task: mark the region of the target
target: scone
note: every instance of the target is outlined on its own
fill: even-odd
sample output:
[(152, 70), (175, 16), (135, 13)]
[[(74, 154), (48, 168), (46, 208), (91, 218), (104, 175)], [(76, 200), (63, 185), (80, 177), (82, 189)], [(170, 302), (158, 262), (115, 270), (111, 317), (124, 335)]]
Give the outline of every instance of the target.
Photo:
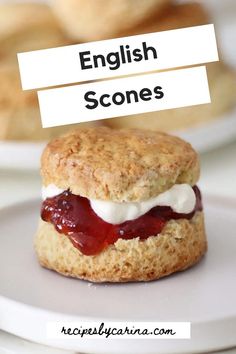
[(57, 19), (50, 7), (45, 4), (24, 2), (26, 3), (0, 3), (0, 62), (13, 63), (17, 65), (17, 53), (20, 52), (29, 51), (48, 48), (71, 44), (72, 43), (63, 32)]
[(203, 25), (211, 23), (208, 13), (203, 5), (199, 3), (195, 2), (183, 3), (171, 2), (163, 8), (161, 12), (156, 12), (154, 11), (148, 19), (144, 19), (141, 23), (125, 31), (121, 30), (119, 34), (120, 37), (125, 36), (129, 36), (148, 33), (170, 30), (194, 26)]
[[(43, 128), (41, 123), (37, 93), (34, 91), (22, 91), (18, 69), (13, 65), (2, 65), (0, 68), (0, 140), (35, 141), (41, 141), (50, 139), (69, 130), (72, 126), (61, 126), (53, 128)], [(97, 122), (92, 122), (90, 123), (83, 123), (76, 125), (81, 127), (86, 126), (97, 125)]]
[(41, 161), (41, 171), (43, 182), (43, 201), (40, 220), (35, 242), (36, 252), (41, 265), (65, 275), (97, 282), (113, 282), (146, 281), (157, 279), (172, 273), (188, 268), (200, 260), (207, 248), (200, 191), (196, 186), (199, 176), (199, 162), (197, 154), (189, 144), (178, 138), (164, 133), (139, 130), (114, 130), (104, 127), (99, 127), (73, 131), (52, 141), (44, 150)]
[[(217, 118), (235, 106), (236, 98), (236, 76), (234, 71), (223, 62), (222, 57), (219, 62), (210, 63), (206, 64), (209, 84), (211, 97), (211, 104), (200, 105), (175, 109), (153, 112), (131, 116), (105, 120), (104, 124), (110, 127), (117, 128), (132, 128), (168, 131), (181, 130), (200, 125)], [(172, 3), (159, 14), (154, 13), (152, 18), (131, 29), (119, 33), (119, 36), (132, 35), (169, 30), (211, 23), (210, 17), (204, 7), (200, 3), (191, 2), (182, 4)]]
[(69, 129), (64, 127), (43, 129), (41, 125), (38, 101), (36, 92), (30, 91), (23, 91), (20, 82), (20, 78), (17, 57), (18, 52), (30, 51), (34, 50), (71, 44), (73, 42), (68, 39), (61, 29), (57, 19), (49, 6), (45, 4), (24, 2), (26, 3), (5, 3), (0, 3), (0, 140), (24, 140), (37, 141), (49, 139)]
[(54, 0), (54, 10), (68, 34), (73, 38), (78, 40), (87, 41), (99, 40), (116, 37), (120, 31), (128, 30), (144, 21), (152, 15), (154, 10), (157, 13), (161, 12), (166, 5), (171, 1), (169, 0), (118, 0), (114, 1), (110, 0)]
[(224, 117), (224, 113), (235, 107), (236, 97), (236, 75), (234, 71), (222, 62), (207, 63), (207, 70), (208, 80), (211, 98), (211, 103), (194, 106), (178, 108), (141, 114), (126, 116), (104, 120), (103, 124), (113, 128), (133, 128), (153, 130), (159, 130), (167, 132), (187, 129), (191, 127), (195, 127), (200, 126), (218, 118)]

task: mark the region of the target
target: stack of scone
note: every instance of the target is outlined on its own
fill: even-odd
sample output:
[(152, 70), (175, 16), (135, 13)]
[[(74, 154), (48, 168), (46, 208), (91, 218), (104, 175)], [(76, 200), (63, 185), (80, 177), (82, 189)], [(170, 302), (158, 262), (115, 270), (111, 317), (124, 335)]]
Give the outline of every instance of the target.
[[(100, 0), (96, 1), (90, 0), (54, 0), (54, 10), (68, 34), (75, 40), (80, 41), (89, 41), (140, 34), (207, 24), (212, 22), (202, 4), (196, 2), (192, 2), (180, 4), (174, 1), (168, 0), (119, 0), (115, 1), (105, 0)], [(221, 57), (220, 62), (207, 64), (207, 68), (211, 97), (211, 104), (162, 111), (108, 120), (103, 122), (112, 127), (118, 128), (125, 127), (134, 127), (146, 129), (161, 130), (167, 131), (180, 129), (193, 126), (214, 119), (233, 107), (236, 100), (236, 86), (235, 73), (223, 62)]]
[[(37, 97), (34, 91), (22, 91), (19, 76), (16, 54), (21, 52), (73, 44), (83, 42), (106, 39), (191, 26), (206, 24), (211, 21), (202, 5), (197, 3), (178, 4), (172, 0), (54, 0), (51, 7), (45, 4), (29, 2), (15, 3), (7, 2), (0, 5), (0, 140), (44, 140), (57, 135), (69, 128), (66, 127), (42, 129), (41, 124)], [(183, 128), (214, 119), (232, 107), (235, 102), (235, 77), (233, 71), (222, 62), (207, 64), (212, 104), (163, 111), (103, 121), (102, 123), (115, 128), (124, 127), (134, 127), (167, 131)]]
[(96, 127), (76, 130), (53, 140), (45, 149), (41, 161), (41, 170), (43, 182), (43, 200), (40, 221), (35, 244), (40, 265), (66, 275), (97, 282), (120, 282), (153, 280), (190, 267), (201, 259), (207, 248), (200, 191), (196, 185), (199, 177), (199, 162), (197, 154), (189, 144), (178, 138), (165, 133), (142, 130), (116, 130), (105, 127)]

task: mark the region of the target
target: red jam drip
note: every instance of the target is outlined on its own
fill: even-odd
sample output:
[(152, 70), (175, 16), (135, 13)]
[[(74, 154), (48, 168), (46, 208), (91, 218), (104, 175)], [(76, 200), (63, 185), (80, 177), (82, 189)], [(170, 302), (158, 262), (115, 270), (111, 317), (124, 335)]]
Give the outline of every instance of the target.
[(41, 216), (44, 221), (52, 223), (58, 232), (68, 236), (73, 245), (86, 255), (94, 255), (99, 253), (109, 245), (115, 243), (120, 238), (128, 240), (137, 237), (143, 240), (150, 236), (159, 234), (162, 230), (168, 220), (173, 219), (191, 219), (196, 211), (202, 210), (201, 195), (197, 186), (193, 186), (196, 197), (196, 203), (194, 211), (188, 214), (182, 214), (174, 212), (170, 207), (160, 206), (155, 207), (145, 214), (134, 220), (127, 221), (121, 224), (115, 225), (106, 222), (98, 216), (91, 207), (88, 199), (83, 197), (72, 194), (70, 191), (66, 191), (54, 197), (46, 199), (42, 205)]

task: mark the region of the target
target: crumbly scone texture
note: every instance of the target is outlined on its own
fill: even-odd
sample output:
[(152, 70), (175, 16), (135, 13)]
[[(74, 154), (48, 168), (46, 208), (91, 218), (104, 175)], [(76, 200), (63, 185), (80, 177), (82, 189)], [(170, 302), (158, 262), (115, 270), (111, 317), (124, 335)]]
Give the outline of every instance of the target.
[(197, 154), (190, 144), (177, 137), (171, 136), (165, 133), (131, 129), (115, 130), (105, 127), (96, 127), (76, 130), (55, 139), (49, 143), (42, 154), (41, 163), (41, 172), (44, 186), (52, 184), (64, 190), (69, 189), (74, 194), (86, 197), (90, 199), (110, 200), (118, 202), (129, 201), (141, 201), (155, 196), (167, 190), (175, 184), (185, 183), (195, 185), (199, 177), (199, 162)]
[(39, 261), (42, 266), (56, 271), (64, 275), (96, 282), (116, 282), (147, 281), (154, 280), (185, 269), (198, 262), (205, 253), (207, 249), (207, 243), (205, 234), (203, 212), (197, 212), (191, 220), (184, 219), (174, 220), (170, 220), (165, 226), (162, 232), (156, 236), (152, 236), (142, 242), (137, 238), (130, 240), (125, 240), (119, 239), (115, 244), (110, 246), (98, 255), (92, 256), (85, 256), (76, 248), (72, 244), (67, 236), (58, 233), (52, 224), (40, 221), (35, 242), (35, 248)]
[(16, 53), (41, 49), (65, 45), (72, 43), (63, 32), (59, 23), (51, 8), (45, 4), (24, 2), (22, 3), (0, 3), (0, 62), (4, 61), (9, 64), (11, 62), (17, 66), (17, 60)]
[(141, 22), (152, 16), (153, 11), (158, 12), (162, 11), (163, 7), (171, 1), (169, 0), (120, 0), (116, 1), (104, 0), (53, 0), (54, 8), (57, 15), (65, 29), (72, 38), (88, 41), (105, 39), (115, 37), (121, 30), (125, 30), (137, 25)]

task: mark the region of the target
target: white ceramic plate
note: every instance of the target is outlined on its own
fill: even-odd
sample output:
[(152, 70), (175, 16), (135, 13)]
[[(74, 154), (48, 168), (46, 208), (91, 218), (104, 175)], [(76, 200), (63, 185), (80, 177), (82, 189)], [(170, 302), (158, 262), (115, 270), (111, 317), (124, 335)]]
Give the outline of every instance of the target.
[(39, 169), (40, 161), (40, 157), (42, 153), (44, 147), (47, 143), (28, 142), (6, 141), (0, 141), (0, 168), (8, 169), (27, 170), (34, 170)]
[(177, 135), (191, 143), (194, 148), (199, 152), (202, 153), (218, 147), (228, 142), (228, 143), (232, 141), (236, 138), (236, 107), (234, 110), (222, 117), (213, 121), (198, 126), (198, 127), (186, 129), (187, 130), (173, 132), (173, 134)]
[[(39, 214), (39, 201), (33, 201), (24, 203), (2, 210), (0, 216), (0, 328), (11, 333), (36, 342), (62, 348), (89, 353), (144, 353), (181, 353), (207, 351), (236, 346), (236, 308), (235, 304), (236, 294), (236, 202), (214, 198), (207, 198), (205, 204), (207, 233), (209, 241), (209, 250), (205, 258), (196, 266), (184, 272), (167, 277), (161, 280), (148, 283), (110, 284), (92, 285), (88, 282), (64, 277), (54, 272), (42, 268), (38, 265), (33, 249), (33, 239)], [(97, 321), (116, 320), (125, 321), (192, 321), (192, 338), (188, 340), (158, 340), (154, 339), (136, 340), (96, 340), (70, 339), (54, 340), (46, 338), (46, 322), (59, 320), (68, 321), (92, 320)]]
[[(18, 337), (8, 333), (1, 331), (0, 332), (0, 353), (3, 354), (76, 354), (73, 350), (73, 352), (65, 350), (53, 348), (35, 343), (30, 342)], [(211, 354), (236, 354), (236, 348), (232, 348), (231, 350), (227, 349), (219, 352), (219, 351), (215, 352), (211, 352)], [(78, 351), (77, 354), (79, 354)]]
[[(77, 354), (74, 352), (69, 352), (66, 350), (57, 349), (35, 343), (30, 342), (18, 337), (8, 333), (1, 331), (0, 332), (0, 353), (3, 354)], [(229, 354), (236, 354), (236, 352), (231, 352), (233, 353), (226, 353)], [(219, 354), (223, 354), (225, 353), (221, 353)]]

